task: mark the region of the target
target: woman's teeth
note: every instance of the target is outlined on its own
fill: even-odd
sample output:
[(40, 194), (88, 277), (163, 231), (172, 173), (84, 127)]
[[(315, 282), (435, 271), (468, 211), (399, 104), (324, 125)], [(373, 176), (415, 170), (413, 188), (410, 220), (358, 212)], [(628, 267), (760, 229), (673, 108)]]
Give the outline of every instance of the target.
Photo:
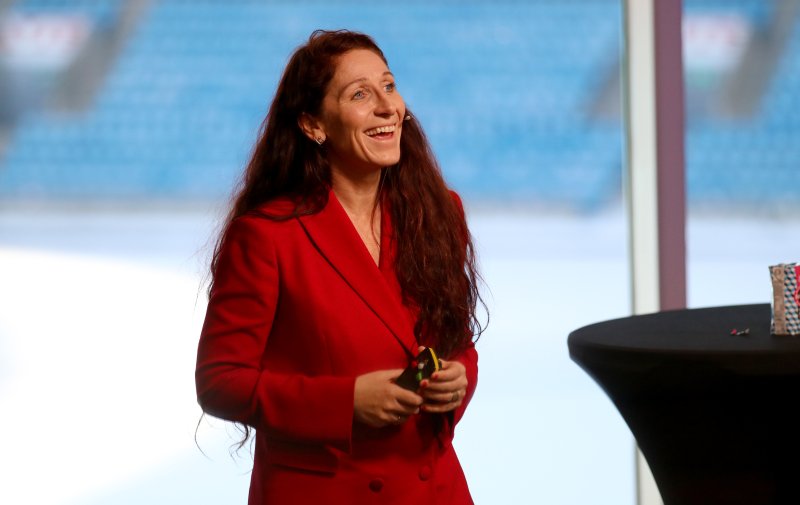
[(370, 129), (364, 133), (369, 136), (373, 136), (384, 133), (390, 133), (394, 132), (396, 127), (394, 125), (386, 126)]

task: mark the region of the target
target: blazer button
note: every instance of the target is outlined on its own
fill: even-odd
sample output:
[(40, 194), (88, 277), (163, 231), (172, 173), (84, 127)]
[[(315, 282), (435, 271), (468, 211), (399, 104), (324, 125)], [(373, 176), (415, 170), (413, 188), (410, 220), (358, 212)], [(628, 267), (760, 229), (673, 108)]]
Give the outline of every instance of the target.
[(376, 493), (379, 493), (382, 489), (384, 485), (384, 480), (380, 478), (376, 478), (371, 481), (370, 480), (369, 486), (370, 490)]
[(431, 468), (426, 465), (421, 468), (419, 472), (419, 476), (420, 480), (425, 481), (427, 481), (431, 476)]

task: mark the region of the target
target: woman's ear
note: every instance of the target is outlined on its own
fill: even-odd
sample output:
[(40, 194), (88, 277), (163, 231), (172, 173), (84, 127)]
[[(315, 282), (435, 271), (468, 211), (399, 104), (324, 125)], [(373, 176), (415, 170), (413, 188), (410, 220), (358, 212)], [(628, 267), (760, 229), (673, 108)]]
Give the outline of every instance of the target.
[(304, 112), (298, 117), (298, 125), (305, 135), (310, 139), (321, 145), (327, 138), (323, 127), (318, 119), (309, 114)]

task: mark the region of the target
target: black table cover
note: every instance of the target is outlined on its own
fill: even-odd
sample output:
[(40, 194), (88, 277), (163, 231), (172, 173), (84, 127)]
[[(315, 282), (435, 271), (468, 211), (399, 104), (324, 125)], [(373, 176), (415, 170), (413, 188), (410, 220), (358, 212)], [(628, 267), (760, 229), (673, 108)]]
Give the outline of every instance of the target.
[[(584, 327), (571, 333), (568, 340), (570, 355), (608, 394), (629, 426), (652, 470), (665, 505), (720, 504), (800, 504), (800, 338), (769, 335), (770, 305), (760, 304), (664, 312), (613, 320)], [(745, 335), (730, 335), (733, 329), (750, 331)]]

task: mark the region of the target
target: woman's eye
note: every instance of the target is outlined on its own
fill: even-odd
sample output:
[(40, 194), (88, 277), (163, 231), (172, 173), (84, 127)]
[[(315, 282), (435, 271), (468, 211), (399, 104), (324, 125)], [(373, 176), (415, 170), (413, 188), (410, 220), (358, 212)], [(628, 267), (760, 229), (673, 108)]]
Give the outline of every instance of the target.
[(361, 99), (365, 97), (366, 95), (364, 91), (362, 90), (357, 90), (353, 95), (352, 99)]
[(388, 83), (385, 85), (385, 89), (387, 92), (391, 92), (395, 90), (396, 88), (396, 84), (394, 83)]

